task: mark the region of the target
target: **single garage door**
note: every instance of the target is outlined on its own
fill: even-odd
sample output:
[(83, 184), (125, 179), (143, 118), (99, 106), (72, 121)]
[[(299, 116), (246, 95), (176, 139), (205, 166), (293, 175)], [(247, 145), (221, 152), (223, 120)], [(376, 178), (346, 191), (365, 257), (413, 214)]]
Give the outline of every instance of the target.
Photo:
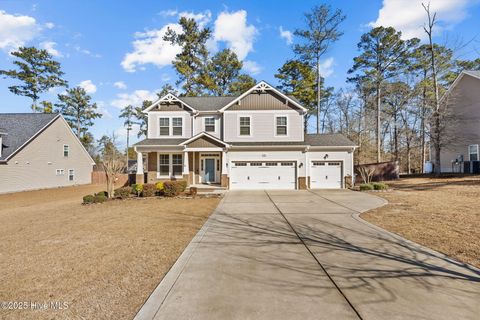
[(241, 189), (245, 190), (262, 189), (296, 189), (296, 162), (290, 161), (276, 162), (254, 161), (233, 161), (230, 170), (230, 189), (237, 190)]
[(310, 188), (315, 189), (333, 189), (342, 188), (342, 162), (334, 161), (312, 161), (310, 169)]

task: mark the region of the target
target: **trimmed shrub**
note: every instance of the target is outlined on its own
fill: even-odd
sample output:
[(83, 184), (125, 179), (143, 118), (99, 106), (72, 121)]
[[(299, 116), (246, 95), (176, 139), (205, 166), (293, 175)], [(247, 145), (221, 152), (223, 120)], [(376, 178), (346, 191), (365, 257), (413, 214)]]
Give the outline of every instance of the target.
[(90, 204), (94, 202), (94, 195), (89, 194), (89, 195), (84, 196), (83, 199), (83, 204)]
[(389, 186), (384, 183), (373, 183), (374, 190), (387, 190)]
[(147, 184), (149, 183), (145, 184), (144, 183), (141, 195), (143, 197), (151, 197), (155, 196), (157, 190), (155, 185), (153, 184)]
[(108, 198), (106, 197), (104, 193), (97, 193), (94, 197), (94, 201), (92, 202), (97, 203), (102, 203), (106, 201), (107, 201)]
[(106, 191), (101, 191), (97, 193), (96, 192), (95, 196), (98, 195), (102, 195), (108, 198), (108, 192)]
[(360, 190), (363, 191), (367, 191), (374, 190), (374, 186), (371, 184), (361, 184), (360, 186)]
[(139, 197), (142, 192), (143, 188), (143, 184), (132, 184), (132, 187), (131, 192)]
[(131, 192), (131, 188), (129, 187), (123, 187), (116, 189), (114, 192), (114, 194), (116, 198), (125, 199), (129, 197)]
[(177, 196), (181, 193), (185, 191), (187, 183), (186, 181), (182, 180), (178, 180), (174, 181), (165, 181), (164, 184), (164, 192), (165, 196), (172, 197)]

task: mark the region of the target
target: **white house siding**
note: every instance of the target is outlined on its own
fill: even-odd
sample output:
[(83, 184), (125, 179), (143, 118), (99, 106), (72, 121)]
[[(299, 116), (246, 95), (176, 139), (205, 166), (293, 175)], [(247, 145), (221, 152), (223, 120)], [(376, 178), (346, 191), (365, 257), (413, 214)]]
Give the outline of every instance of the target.
[[(303, 141), (303, 115), (295, 110), (262, 110), (260, 111), (248, 110), (240, 111), (224, 111), (224, 141), (229, 142), (247, 142), (288, 141)], [(251, 136), (240, 136), (239, 131), (239, 116), (251, 116)], [(287, 136), (276, 136), (276, 116), (283, 116), (287, 116)]]
[(222, 139), (222, 127), (221, 116), (219, 115), (199, 115), (194, 118), (194, 130), (193, 135), (196, 135), (204, 131), (205, 131), (204, 120), (207, 117), (211, 117), (215, 118), (215, 127), (216, 131), (214, 132), (209, 132), (207, 133), (219, 139)]
[[(186, 111), (171, 112), (161, 111), (152, 111), (148, 113), (148, 138), (190, 138), (192, 135), (192, 118), (190, 113)], [(183, 136), (159, 136), (159, 117), (183, 117)], [(170, 134), (172, 133), (170, 130)]]
[[(91, 183), (92, 161), (72, 132), (66, 123), (62, 118), (58, 118), (50, 126), (10, 159), (7, 164), (0, 164), (0, 193), (14, 192), (37, 189), (49, 188), (67, 186)], [(69, 144), (70, 152), (68, 159), (63, 157), (63, 144)], [(74, 181), (68, 181), (68, 169), (75, 169), (75, 175)], [(56, 176), (56, 169), (64, 169), (64, 175)]]

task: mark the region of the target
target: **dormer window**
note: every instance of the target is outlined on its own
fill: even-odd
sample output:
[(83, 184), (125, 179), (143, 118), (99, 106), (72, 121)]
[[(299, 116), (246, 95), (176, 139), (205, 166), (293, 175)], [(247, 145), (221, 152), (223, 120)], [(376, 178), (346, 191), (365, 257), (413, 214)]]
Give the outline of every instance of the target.
[(205, 131), (208, 132), (215, 132), (215, 118), (213, 117), (208, 117), (204, 119), (205, 123)]

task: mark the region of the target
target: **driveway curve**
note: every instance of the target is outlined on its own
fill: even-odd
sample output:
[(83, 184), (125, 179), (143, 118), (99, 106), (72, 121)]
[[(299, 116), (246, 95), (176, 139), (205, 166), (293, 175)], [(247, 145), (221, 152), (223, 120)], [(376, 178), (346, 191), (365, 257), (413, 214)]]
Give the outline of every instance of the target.
[(358, 217), (359, 213), (385, 204), (385, 200), (368, 194), (343, 190), (318, 190), (314, 191), (230, 191), (138, 313), (135, 319), (379, 319), (477, 319), (480, 312), (480, 271), (371, 225)]

